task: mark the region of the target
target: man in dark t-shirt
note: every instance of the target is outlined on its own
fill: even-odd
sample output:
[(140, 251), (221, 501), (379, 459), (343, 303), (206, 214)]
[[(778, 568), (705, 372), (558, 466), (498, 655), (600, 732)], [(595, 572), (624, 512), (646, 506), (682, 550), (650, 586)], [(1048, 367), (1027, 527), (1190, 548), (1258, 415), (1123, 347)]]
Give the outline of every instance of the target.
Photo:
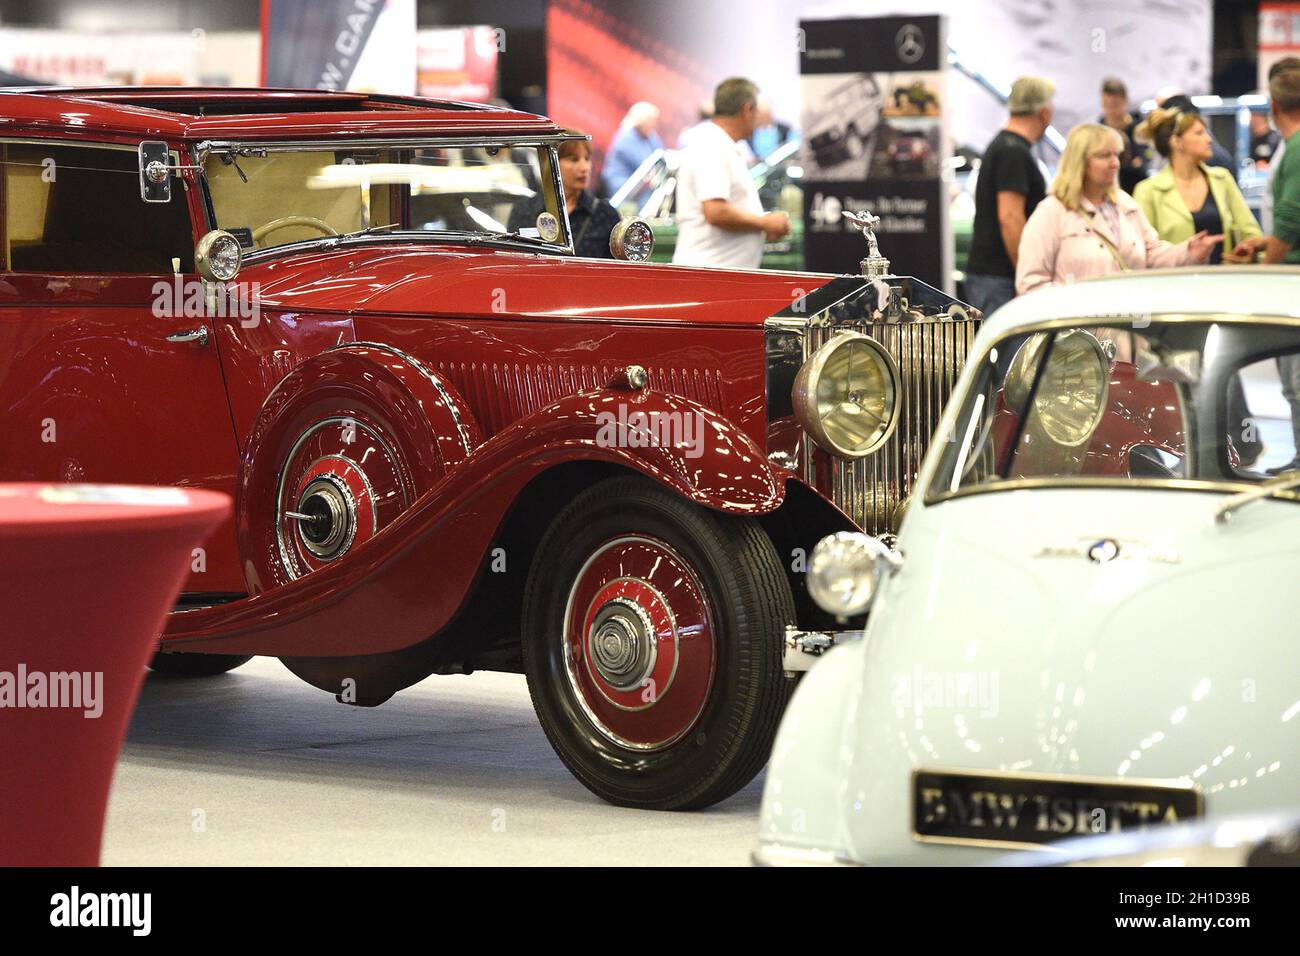
[(1022, 76), (1014, 84), (1007, 104), (1010, 114), (1006, 127), (994, 137), (982, 159), (977, 176), (975, 195), (975, 213), (966, 280), (966, 299), (987, 316), (1015, 296), (1015, 270), (1020, 239), (1027, 218), (1046, 194), (1046, 183), (1032, 149), (1051, 123), (1055, 85), (1048, 79)]

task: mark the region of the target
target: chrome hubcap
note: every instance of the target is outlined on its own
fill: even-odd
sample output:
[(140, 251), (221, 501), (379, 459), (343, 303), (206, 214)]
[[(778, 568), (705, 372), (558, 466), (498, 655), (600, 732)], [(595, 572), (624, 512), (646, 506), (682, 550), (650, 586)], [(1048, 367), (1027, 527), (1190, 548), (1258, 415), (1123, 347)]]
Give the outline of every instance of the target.
[(356, 504), (345, 483), (334, 475), (323, 475), (306, 486), (299, 500), (296, 515), (300, 541), (311, 554), (322, 560), (331, 560), (347, 550), (353, 539), (357, 527)]
[(646, 612), (632, 601), (620, 598), (611, 600), (598, 611), (590, 629), (588, 641), (589, 657), (600, 676), (613, 687), (622, 690), (636, 689), (653, 669), (656, 656), (656, 644), (653, 625)]
[(650, 753), (675, 745), (695, 726), (709, 701), (716, 667), (716, 644), (709, 599), (692, 566), (667, 543), (645, 535), (625, 534), (600, 544), (577, 571), (566, 604), (563, 629), (564, 670), (570, 695), (598, 734), (618, 747)]

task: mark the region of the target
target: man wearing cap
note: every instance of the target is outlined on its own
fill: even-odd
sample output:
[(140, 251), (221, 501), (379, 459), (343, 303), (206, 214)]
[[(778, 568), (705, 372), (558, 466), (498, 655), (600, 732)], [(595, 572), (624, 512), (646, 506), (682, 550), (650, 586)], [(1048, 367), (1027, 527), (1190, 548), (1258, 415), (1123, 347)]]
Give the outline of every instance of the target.
[(966, 280), (966, 298), (972, 305), (988, 315), (1015, 297), (1015, 275), (1021, 234), (1030, 214), (1046, 194), (1046, 180), (1031, 149), (1051, 124), (1055, 84), (1042, 77), (1021, 77), (1014, 82), (1008, 102), (1009, 118), (1005, 127), (996, 135), (983, 155), (977, 178), (975, 194), (975, 214)]

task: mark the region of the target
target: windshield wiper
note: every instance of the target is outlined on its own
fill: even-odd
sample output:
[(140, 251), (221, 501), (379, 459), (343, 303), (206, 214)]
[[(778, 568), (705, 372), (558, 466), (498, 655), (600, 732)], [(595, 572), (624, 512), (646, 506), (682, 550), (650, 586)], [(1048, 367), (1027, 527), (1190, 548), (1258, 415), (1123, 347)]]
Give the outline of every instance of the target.
[(372, 234), (401, 227), (401, 223), (387, 223), (389, 224), (374, 225), (350, 232), (327, 237), (326, 241), (331, 246), (335, 245), (342, 240)]
[(1300, 470), (1291, 470), (1252, 489), (1231, 496), (1215, 510), (1215, 523), (1226, 523), (1235, 511), (1254, 501), (1269, 497), (1278, 492), (1300, 488)]
[(553, 249), (559, 246), (558, 242), (548, 242), (540, 237), (524, 235), (519, 231), (498, 233), (489, 232), (468, 234), (465, 240), (471, 244), (509, 240), (542, 246)]

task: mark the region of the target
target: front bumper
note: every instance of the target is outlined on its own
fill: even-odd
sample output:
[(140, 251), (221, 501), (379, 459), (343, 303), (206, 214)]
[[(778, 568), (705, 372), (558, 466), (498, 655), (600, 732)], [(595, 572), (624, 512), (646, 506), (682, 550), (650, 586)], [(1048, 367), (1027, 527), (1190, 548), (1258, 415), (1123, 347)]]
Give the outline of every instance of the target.
[(838, 644), (860, 639), (863, 632), (859, 630), (833, 631), (803, 631), (793, 627), (786, 628), (783, 650), (783, 668), (786, 674), (797, 674), (807, 671), (826, 653)]

